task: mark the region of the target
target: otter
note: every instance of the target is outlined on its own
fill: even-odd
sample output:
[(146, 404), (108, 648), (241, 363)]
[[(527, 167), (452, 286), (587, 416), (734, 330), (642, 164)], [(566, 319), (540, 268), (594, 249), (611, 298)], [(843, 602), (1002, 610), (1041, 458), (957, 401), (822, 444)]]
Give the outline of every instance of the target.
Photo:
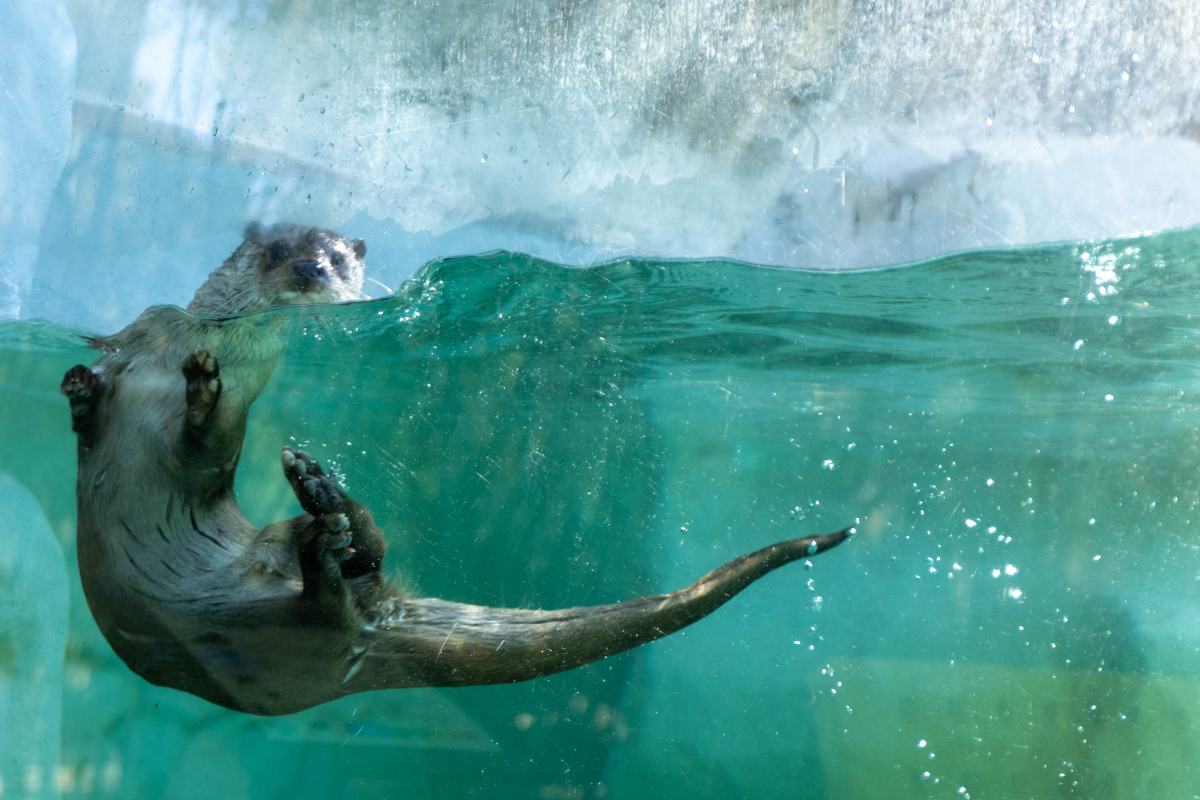
[(130, 669), (154, 684), (183, 690), (230, 709), (261, 715), (288, 714), (357, 692), (392, 688), (494, 684), (528, 680), (582, 665), (670, 634), (712, 612), (755, 580), (782, 565), (826, 551), (844, 541), (854, 529), (784, 541), (732, 560), (680, 590), (609, 605), (548, 610), (494, 608), (409, 595), (383, 577), (385, 539), (368, 510), (348, 496), (312, 456), (288, 446), (281, 451), (282, 470), (304, 513), (258, 529), (242, 515), (232, 489), (250, 407), (270, 376), (283, 348), (279, 315), (256, 314), (275, 306), (363, 300), (365, 244), (329, 230), (291, 225), (251, 225), (238, 249), (204, 282), (187, 308), (153, 307), (115, 335), (90, 340), (103, 354), (92, 366), (74, 365), (62, 379), (78, 443), (78, 559), (86, 600), (103, 635)]

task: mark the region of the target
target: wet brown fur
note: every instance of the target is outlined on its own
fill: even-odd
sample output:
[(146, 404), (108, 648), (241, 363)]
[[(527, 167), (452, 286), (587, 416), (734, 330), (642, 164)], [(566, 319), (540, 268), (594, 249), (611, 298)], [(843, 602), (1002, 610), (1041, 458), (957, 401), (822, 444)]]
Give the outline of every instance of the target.
[(266, 382), (283, 347), (272, 316), (240, 316), (278, 305), (351, 300), (362, 297), (364, 244), (318, 228), (251, 226), (238, 250), (201, 287), (188, 309), (205, 320), (168, 308), (151, 308), (120, 333), (94, 341), (105, 354), (90, 367), (74, 366), (62, 380), (78, 439), (78, 554), (85, 593), (96, 621), (115, 651), (134, 671), (154, 683), (187, 691), (221, 705), (256, 714), (287, 714), (355, 692), (387, 688), (515, 682), (569, 669), (666, 635), (707, 615), (759, 577), (788, 562), (816, 554), (843, 542), (849, 531), (781, 542), (730, 562), (679, 591), (611, 605), (546, 611), (482, 607), (436, 599), (408, 597), (381, 578), (385, 543), (368, 510), (343, 494), (307, 454), (285, 448), (282, 467), (306, 513), (259, 529), (242, 516), (232, 488), (250, 406)]

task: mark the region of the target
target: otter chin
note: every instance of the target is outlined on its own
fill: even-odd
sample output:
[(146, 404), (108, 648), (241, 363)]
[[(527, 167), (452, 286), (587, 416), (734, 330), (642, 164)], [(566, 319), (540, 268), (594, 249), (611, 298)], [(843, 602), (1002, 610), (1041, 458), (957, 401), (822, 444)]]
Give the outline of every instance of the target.
[(384, 578), (385, 539), (366, 508), (344, 493), (309, 454), (284, 447), (280, 466), (304, 513), (260, 528), (246, 520), (232, 491), (249, 409), (269, 378), (282, 349), (278, 318), (253, 313), (277, 306), (362, 300), (366, 244), (317, 227), (251, 224), (232, 255), (203, 283), (186, 310), (153, 307), (116, 335), (91, 340), (103, 353), (93, 365), (70, 368), (62, 381), (78, 443), (78, 558), (87, 602), (106, 640), (131, 669), (152, 683), (182, 690), (229, 708), (265, 716), (289, 713), (362, 691), (423, 686), (459, 686), (523, 681), (585, 664), (670, 634), (709, 614), (763, 575), (785, 564), (822, 553), (847, 539), (852, 529), (780, 542), (732, 560), (678, 591), (606, 605), (550, 610), (496, 608), (408, 595)]

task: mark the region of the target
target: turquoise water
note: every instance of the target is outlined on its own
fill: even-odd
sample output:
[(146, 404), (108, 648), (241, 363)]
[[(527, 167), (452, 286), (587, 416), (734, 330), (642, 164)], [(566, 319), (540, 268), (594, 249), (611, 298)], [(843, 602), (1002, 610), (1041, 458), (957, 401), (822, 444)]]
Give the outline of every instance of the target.
[[(62, 708), (61, 744), (52, 732), (25, 739), (38, 768), (0, 771), (5, 794), (155, 798), (276, 798), (1181, 797), (1200, 792), (1200, 654), (1197, 516), (1200, 230), (1134, 239), (972, 253), (872, 273), (800, 273), (734, 263), (625, 261), (573, 270), (507, 252), (435, 262), (388, 300), (281, 312), (292, 331), (286, 356), (252, 412), (237, 492), (248, 517), (260, 523), (298, 513), (277, 465), (280, 445), (297, 442), (336, 467), (390, 537), (388, 569), (415, 592), (479, 603), (549, 607), (609, 601), (677, 587), (735, 555), (779, 539), (858, 523), (860, 536), (827, 555), (771, 574), (701, 623), (662, 641), (578, 670), (517, 686), (371, 693), (277, 720), (240, 715), (140, 681), (111, 654), (83, 604), (74, 557), (74, 441), (57, 383), (67, 366), (93, 358), (72, 331), (30, 321), (0, 324), (0, 456), (36, 506), (0, 531), (10, 580), (0, 592), (0, 672)], [(26, 656), (59, 640), (66, 624), (64, 666)]]

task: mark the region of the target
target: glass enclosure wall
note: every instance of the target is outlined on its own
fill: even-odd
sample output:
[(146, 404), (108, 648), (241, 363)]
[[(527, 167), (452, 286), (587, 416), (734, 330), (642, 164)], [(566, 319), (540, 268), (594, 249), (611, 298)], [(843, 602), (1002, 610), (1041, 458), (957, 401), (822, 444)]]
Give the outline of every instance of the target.
[[(377, 0), (19, 0), (0, 4), (0, 187), (0, 504), (0, 798), (421, 797), (1179, 797), (1200, 792), (1200, 731), (1189, 710), (1200, 698), (1196, 372), (1200, 223), (1200, 10), (1189, 2), (972, 0), (968, 2), (381, 2)], [(545, 679), (496, 687), (371, 691), (284, 717), (255, 717), (145, 682), (114, 654), (83, 598), (77, 548), (76, 439), (59, 383), (67, 367), (99, 357), (80, 335), (114, 334), (151, 305), (185, 305), (255, 220), (320, 226), (365, 239), (369, 302), (268, 311), (283, 355), (250, 413), (235, 487), (240, 508), (255, 526), (301, 513), (278, 462), (284, 444), (313, 452), (372, 513), (389, 543), (385, 574), (413, 595), (497, 606), (553, 609), (613, 602), (679, 588), (732, 558), (779, 540), (856, 525), (857, 535), (836, 550), (769, 575), (696, 625), (653, 644)]]

